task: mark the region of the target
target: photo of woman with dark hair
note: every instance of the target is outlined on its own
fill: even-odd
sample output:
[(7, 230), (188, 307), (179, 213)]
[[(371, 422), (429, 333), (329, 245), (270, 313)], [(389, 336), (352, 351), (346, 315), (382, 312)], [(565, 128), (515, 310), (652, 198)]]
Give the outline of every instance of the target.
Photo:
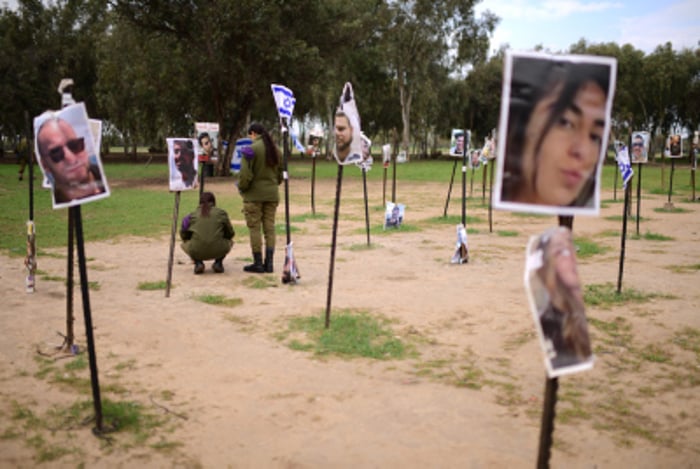
[(548, 230), (539, 236), (531, 238), (527, 251), (527, 260), (525, 276), (526, 288), (546, 359), (546, 367), (550, 377), (574, 371), (590, 368), (593, 360), (588, 331), (582, 287), (578, 275), (575, 253), (571, 232), (567, 227), (557, 227)]
[(563, 214), (572, 214), (583, 211), (597, 212), (599, 208), (597, 186), (610, 123), (610, 114), (615, 77), (615, 60), (601, 57), (524, 55), (507, 54), (501, 120), (503, 131), (499, 133), (499, 173), (496, 190), (496, 207), (519, 210), (538, 209), (542, 211)]

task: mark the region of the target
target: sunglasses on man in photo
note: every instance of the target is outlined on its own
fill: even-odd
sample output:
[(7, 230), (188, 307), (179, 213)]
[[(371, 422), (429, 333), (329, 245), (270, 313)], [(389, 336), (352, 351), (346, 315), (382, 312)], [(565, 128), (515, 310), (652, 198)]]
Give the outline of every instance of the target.
[(54, 163), (58, 163), (64, 160), (65, 156), (64, 147), (66, 147), (73, 153), (77, 153), (82, 152), (85, 148), (85, 142), (83, 136), (78, 138), (70, 139), (64, 145), (52, 148), (48, 151), (48, 155)]

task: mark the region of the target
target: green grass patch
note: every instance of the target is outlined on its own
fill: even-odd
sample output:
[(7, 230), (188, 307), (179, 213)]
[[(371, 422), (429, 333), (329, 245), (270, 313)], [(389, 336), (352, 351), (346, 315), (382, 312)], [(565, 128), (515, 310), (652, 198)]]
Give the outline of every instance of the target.
[(370, 243), (369, 245), (365, 242), (366, 243), (355, 244), (351, 245), (348, 249), (351, 251), (366, 251), (373, 250), (378, 248), (378, 245)]
[(318, 213), (314, 214), (310, 213), (300, 215), (290, 216), (290, 222), (302, 223), (308, 220), (324, 220), (328, 218), (328, 216), (324, 214)]
[(597, 243), (585, 237), (575, 237), (574, 244), (577, 250), (576, 253), (576, 257), (580, 259), (588, 258), (596, 255), (605, 253), (611, 249), (606, 246)]
[(700, 330), (695, 328), (687, 327), (687, 326), (679, 331), (675, 332), (672, 341), (673, 343), (682, 349), (688, 351), (695, 353), (696, 360), (700, 365)]
[(667, 266), (666, 268), (670, 270), (675, 273), (690, 273), (700, 271), (700, 264), (691, 264), (689, 265), (677, 265)]
[(510, 212), (510, 214), (516, 217), (523, 218), (551, 218), (552, 216), (553, 215), (528, 212), (521, 212), (519, 211), (517, 212), (513, 211), (515, 212)]
[(640, 239), (654, 241), (671, 241), (675, 239), (669, 236), (661, 235), (663, 234), (653, 233), (648, 231), (641, 235), (635, 235), (631, 236), (631, 239), (638, 240)]
[(247, 287), (255, 289), (273, 288), (278, 286), (276, 279), (271, 275), (264, 275), (254, 274), (243, 279), (242, 284)]
[(621, 235), (621, 231), (615, 230), (605, 230), (599, 233), (598, 233), (597, 237), (620, 237)]
[(221, 295), (208, 294), (204, 294), (193, 297), (196, 300), (208, 304), (212, 305), (228, 307), (235, 307), (240, 306), (244, 301), (240, 298), (232, 298)]
[[(460, 214), (459, 216), (453, 215), (447, 215), (449, 216), (433, 217), (429, 218), (421, 221), (426, 222), (430, 224), (439, 224), (456, 225), (462, 223), (462, 218)], [(483, 223), (482, 219), (478, 217), (465, 215), (466, 226), (479, 223)]]
[[(610, 215), (612, 216), (608, 216), (604, 217), (604, 219), (610, 221), (621, 222), (625, 219), (623, 215)], [(637, 217), (633, 215), (629, 215), (627, 218), (627, 221), (629, 224), (636, 223), (637, 219)], [(639, 217), (639, 222), (648, 221), (651, 220), (645, 217)]]
[(667, 363), (671, 361), (672, 357), (671, 353), (668, 351), (663, 349), (660, 345), (656, 344), (649, 344), (643, 348), (640, 352), (641, 358), (647, 361), (658, 363)]
[(515, 237), (519, 235), (520, 234), (516, 231), (510, 230), (499, 230), (498, 232), (497, 230), (497, 235), (501, 237)]
[(146, 291), (161, 290), (165, 290), (167, 287), (167, 281), (153, 281), (149, 282), (147, 281), (145, 282), (139, 282), (137, 289), (140, 290)]
[(373, 316), (366, 312), (355, 312), (347, 310), (333, 312), (331, 316), (329, 328), (325, 329), (325, 316), (295, 317), (289, 320), (287, 330), (277, 335), (291, 349), (311, 352), (317, 356), (339, 356), (345, 358), (363, 357), (381, 360), (405, 358), (411, 351), (412, 347), (396, 336), (390, 326), (391, 322), (387, 318)]
[(603, 284), (594, 284), (586, 285), (584, 289), (584, 300), (587, 305), (605, 308), (631, 303), (643, 303), (655, 298), (672, 298), (671, 296), (654, 293), (647, 293), (641, 292), (633, 288), (623, 288), (619, 294), (616, 288), (612, 283), (608, 282)]
[(661, 207), (653, 208), (654, 212), (661, 213), (688, 213), (692, 211), (681, 207), (675, 207), (675, 206), (671, 208)]

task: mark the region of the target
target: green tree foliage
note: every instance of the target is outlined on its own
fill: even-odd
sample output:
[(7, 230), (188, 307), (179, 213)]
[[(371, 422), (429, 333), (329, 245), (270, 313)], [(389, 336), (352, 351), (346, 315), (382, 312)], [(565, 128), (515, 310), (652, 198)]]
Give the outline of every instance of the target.
[[(278, 122), (269, 84), (280, 83), (293, 89), (297, 98), (295, 117), (321, 119), (330, 130), (343, 83), (352, 81), (364, 130), (376, 143), (400, 140), (402, 148), (420, 153), (433, 153), (437, 136), (444, 140), (452, 127), (468, 127), (473, 131), (476, 145), (498, 124), (504, 50), (488, 58), (489, 39), (498, 19), (488, 11), (477, 19), (473, 10), (478, 0), (300, 0), (293, 2), (281, 0), (59, 0), (54, 2), (19, 0), (17, 10), (0, 9), (0, 132), (5, 137), (25, 132), (29, 119), (48, 109), (59, 107), (60, 99), (56, 89), (61, 78), (74, 78), (73, 97), (86, 103), (90, 116), (103, 119), (121, 132), (126, 147), (135, 155), (136, 144), (164, 148), (165, 137), (192, 135), (196, 121), (219, 122), (222, 138), (232, 141), (241, 135), (250, 119), (260, 120), (274, 130)], [(589, 44), (583, 39), (564, 52), (616, 56), (619, 66), (613, 112), (615, 137), (625, 139), (631, 130), (644, 129), (662, 134), (678, 124), (696, 129), (700, 120), (700, 48), (677, 51), (665, 43), (648, 55), (628, 44)], [(228, 172), (229, 158), (220, 158), (219, 174)]]

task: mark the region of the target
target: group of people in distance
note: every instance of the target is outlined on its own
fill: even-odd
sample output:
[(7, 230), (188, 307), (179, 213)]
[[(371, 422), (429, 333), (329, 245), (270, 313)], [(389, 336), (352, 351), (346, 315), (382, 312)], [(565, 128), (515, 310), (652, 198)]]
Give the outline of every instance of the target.
[[(252, 123), (247, 130), (253, 144), (242, 149), (243, 159), (237, 185), (243, 200), (243, 212), (249, 232), (253, 263), (243, 267), (243, 271), (255, 273), (272, 273), (274, 269), (274, 254), (276, 241), (275, 224), (276, 213), (279, 202), (279, 186), (283, 179), (283, 170), (279, 151), (271, 136), (260, 123)], [(224, 210), (217, 208), (214, 194), (210, 192), (202, 192), (198, 209), (183, 218), (180, 234), (183, 249), (195, 263), (194, 274), (202, 274), (205, 270), (204, 261), (213, 259), (212, 270), (217, 273), (224, 273), (223, 260), (232, 248), (235, 233), (228, 215)], [(179, 154), (175, 153), (176, 165)]]

